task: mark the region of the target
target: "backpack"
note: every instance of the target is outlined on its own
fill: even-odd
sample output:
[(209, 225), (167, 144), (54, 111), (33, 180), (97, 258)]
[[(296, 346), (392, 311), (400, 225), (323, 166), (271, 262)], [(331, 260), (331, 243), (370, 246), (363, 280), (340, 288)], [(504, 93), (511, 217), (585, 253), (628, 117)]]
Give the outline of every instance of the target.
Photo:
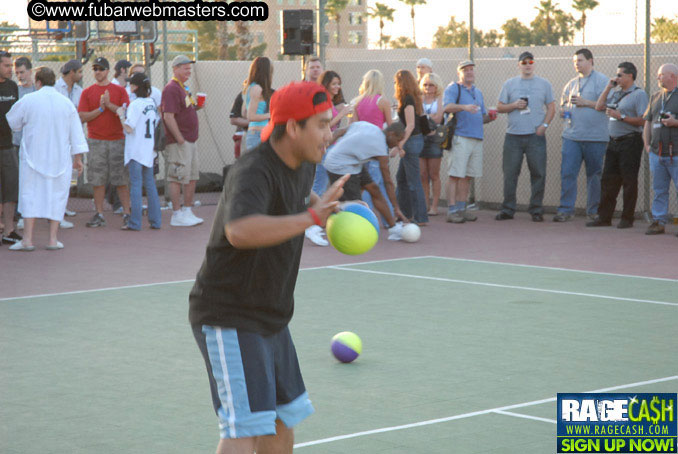
[[(436, 129), (436, 134), (439, 138), (442, 149), (447, 150), (451, 150), (457, 123), (457, 118), (456, 113), (452, 113), (445, 124), (440, 127)], [(461, 86), (457, 83), (454, 84), (458, 86), (458, 95), (455, 104), (459, 104), (461, 92)]]

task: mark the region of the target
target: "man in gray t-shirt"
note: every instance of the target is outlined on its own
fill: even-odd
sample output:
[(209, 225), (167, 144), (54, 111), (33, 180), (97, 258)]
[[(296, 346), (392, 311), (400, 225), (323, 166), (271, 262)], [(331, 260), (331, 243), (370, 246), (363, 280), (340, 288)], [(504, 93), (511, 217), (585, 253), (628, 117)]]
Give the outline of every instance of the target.
[[(389, 157), (388, 150), (395, 147), (402, 140), (405, 130), (403, 124), (398, 122), (392, 124), (383, 131), (373, 124), (363, 121), (353, 123), (345, 130), (336, 131), (335, 135), (341, 134), (340, 138), (327, 150), (323, 165), (327, 169), (330, 185), (347, 173), (352, 175), (344, 185), (344, 191), (340, 201), (360, 200), (362, 190), (368, 191), (372, 198), (375, 209), (381, 214), (388, 224), (390, 240), (399, 240), (402, 224), (397, 224), (398, 220), (407, 221), (406, 217), (402, 213), (397, 202), (394, 185), (391, 178), (388, 161)], [(365, 164), (371, 160), (378, 160), (386, 190), (394, 210), (393, 216), (378, 186), (371, 178)]]
[(509, 122), (503, 149), (504, 197), (501, 210), (494, 218), (499, 221), (513, 219), (516, 208), (516, 188), (523, 161), (523, 154), (525, 155), (530, 173), (531, 189), (531, 198), (528, 210), (534, 222), (543, 222), (543, 201), (546, 171), (546, 142), (545, 133), (555, 114), (555, 103), (551, 84), (546, 80), (534, 74), (535, 66), (534, 55), (529, 52), (523, 52), (519, 57), (520, 76), (507, 80), (502, 87), (497, 108), (498, 113), (507, 113)]
[(605, 151), (609, 140), (608, 129), (608, 119), (604, 113), (595, 109), (596, 103), (608, 83), (608, 78), (593, 69), (593, 56), (589, 49), (578, 49), (573, 58), (574, 66), (578, 76), (567, 83), (563, 90), (561, 100), (561, 115), (565, 120), (565, 126), (562, 136), (561, 191), (560, 204), (557, 215), (552, 219), (556, 222), (564, 222), (572, 219), (577, 195), (577, 178), (584, 160), (587, 179), (587, 215), (593, 219), (597, 213), (600, 196), (600, 182)]
[(587, 223), (587, 227), (610, 226), (620, 189), (624, 187), (623, 198), (623, 209), (618, 228), (630, 228), (633, 224), (637, 197), (638, 173), (641, 161), (643, 148), (642, 131), (644, 124), (643, 116), (648, 104), (648, 97), (644, 90), (635, 85), (637, 70), (633, 63), (623, 62), (618, 65), (616, 76), (610, 80), (597, 102), (595, 110), (604, 111), (609, 118), (609, 131), (610, 141), (607, 147), (601, 183), (601, 196), (598, 212), (598, 218)]

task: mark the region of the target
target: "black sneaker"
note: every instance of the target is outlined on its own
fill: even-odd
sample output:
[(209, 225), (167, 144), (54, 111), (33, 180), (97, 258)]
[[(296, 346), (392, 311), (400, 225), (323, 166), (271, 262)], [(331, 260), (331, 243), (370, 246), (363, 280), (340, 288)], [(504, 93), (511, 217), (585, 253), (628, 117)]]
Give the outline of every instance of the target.
[(544, 220), (544, 218), (542, 214), (540, 213), (535, 213), (531, 215), (531, 217), (533, 222), (543, 222)]
[(495, 220), (501, 221), (504, 220), (510, 220), (514, 218), (514, 216), (505, 212), (501, 211), (495, 216)]
[(22, 236), (16, 233), (16, 231), (12, 231), (9, 235), (3, 235), (2, 238), (2, 243), (4, 244), (8, 244), (12, 245), (20, 242), (23, 238)]
[(87, 225), (85, 226), (94, 228), (95, 227), (102, 227), (106, 226), (106, 222), (104, 218), (100, 213), (96, 213), (90, 220), (90, 221), (85, 224)]
[(129, 223), (130, 215), (128, 214), (123, 214), (123, 224), (121, 228), (121, 230), (129, 230)]
[(595, 219), (586, 223), (586, 227), (602, 227), (611, 226), (611, 221), (606, 221), (602, 220), (599, 218)]
[(634, 222), (623, 219), (621, 219), (617, 226), (618, 229), (624, 229), (633, 227), (633, 223)]

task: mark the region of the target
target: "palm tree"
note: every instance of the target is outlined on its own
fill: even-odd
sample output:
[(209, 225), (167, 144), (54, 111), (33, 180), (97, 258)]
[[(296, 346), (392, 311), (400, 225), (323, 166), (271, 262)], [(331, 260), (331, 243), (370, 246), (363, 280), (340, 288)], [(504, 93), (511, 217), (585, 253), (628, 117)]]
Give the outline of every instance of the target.
[(228, 60), (228, 53), (229, 43), (227, 25), (227, 21), (222, 20), (217, 22), (217, 36), (218, 46), (219, 52), (218, 52), (220, 60)]
[(540, 2), (540, 7), (535, 7), (538, 11), (538, 17), (541, 17), (545, 22), (547, 35), (551, 36), (553, 32), (553, 23), (555, 14), (558, 9), (558, 5), (552, 3), (552, 0), (546, 0)]
[(422, 5), (427, 3), (427, 0), (399, 0), (402, 2), (411, 7), (411, 13), (413, 32), (413, 41), (415, 48), (416, 46), (415, 22), (415, 13), (414, 6), (417, 5)]
[[(251, 56), (251, 47), (253, 40), (248, 21), (235, 21), (235, 40), (237, 47), (237, 60), (249, 60)], [(238, 2), (242, 2), (247, 0), (232, 0)]]
[(585, 45), (585, 29), (587, 16), (586, 15), (586, 11), (595, 9), (599, 4), (599, 2), (595, 0), (574, 0), (572, 5), (575, 10), (581, 12), (581, 18), (578, 25), (582, 29), (582, 33), (583, 45)]
[(393, 22), (393, 15), (396, 10), (382, 3), (377, 2), (374, 8), (368, 6), (368, 17), (373, 18), (379, 18), (380, 36), (379, 43), (382, 50), (384, 43), (389, 41), (389, 39), (385, 39), (383, 34), (384, 22), (385, 20)]
[(337, 29), (336, 38), (337, 42), (337, 46), (340, 46), (340, 25), (341, 13), (344, 11), (348, 4), (349, 0), (327, 0), (327, 2), (325, 5), (325, 11), (328, 17), (335, 21)]

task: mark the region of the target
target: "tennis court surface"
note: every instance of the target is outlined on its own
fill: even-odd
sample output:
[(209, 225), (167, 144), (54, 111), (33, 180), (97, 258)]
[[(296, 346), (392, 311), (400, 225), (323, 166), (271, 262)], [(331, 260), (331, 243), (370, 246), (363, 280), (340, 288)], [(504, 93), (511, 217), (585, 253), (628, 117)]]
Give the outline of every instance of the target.
[[(555, 393), (598, 391), (675, 392), (678, 387), (678, 363), (675, 346), (678, 297), (675, 280), (428, 256), (308, 268), (301, 270), (296, 293), (296, 312), (291, 325), (305, 380), (317, 412), (296, 429), (296, 451), (304, 453), (555, 453)], [(0, 299), (0, 453), (187, 453), (214, 452), (218, 434), (203, 363), (187, 322), (187, 297), (192, 281)], [(339, 364), (328, 351), (331, 335), (343, 330), (355, 331), (363, 340), (363, 353), (353, 364)]]

